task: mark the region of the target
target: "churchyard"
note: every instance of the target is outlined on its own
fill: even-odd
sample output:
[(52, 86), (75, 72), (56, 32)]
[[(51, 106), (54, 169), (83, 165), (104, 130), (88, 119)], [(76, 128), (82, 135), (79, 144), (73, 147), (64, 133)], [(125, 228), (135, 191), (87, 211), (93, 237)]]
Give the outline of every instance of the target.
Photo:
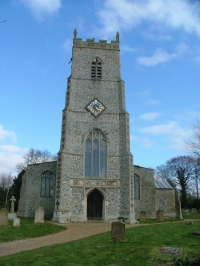
[[(184, 256), (182, 257), (193, 256), (200, 257), (200, 236), (192, 234), (200, 230), (200, 221), (196, 220), (191, 225), (186, 225), (186, 221), (178, 222), (158, 222), (154, 224), (147, 224), (127, 229), (125, 240), (115, 240), (111, 239), (111, 232), (104, 233), (78, 240), (56, 245), (45, 247), (8, 256), (1, 257), (1, 266), (34, 265), (34, 266), (53, 265), (59, 265), (76, 266), (80, 265), (113, 266), (120, 266), (127, 265), (142, 266), (150, 265), (154, 266), (161, 265), (172, 265), (172, 258), (178, 256)], [(7, 221), (9, 225), (0, 228), (0, 242), (15, 240), (19, 239), (36, 237), (40, 235), (47, 235), (51, 233), (55, 233), (66, 228), (46, 222), (42, 223), (34, 223), (34, 219), (21, 219), (21, 223), (20, 227), (13, 227), (11, 221)], [(182, 264), (186, 266), (191, 264)], [(190, 218), (189, 214), (186, 218)]]
[(66, 227), (50, 223), (50, 221), (47, 221), (43, 223), (34, 223), (34, 219), (32, 219), (20, 218), (20, 226), (18, 227), (14, 227), (13, 225), (13, 221), (11, 220), (8, 221), (8, 226), (4, 226), (0, 227), (0, 244), (3, 242), (25, 239), (26, 238), (33, 238), (48, 235), (57, 233), (61, 231), (66, 230)]

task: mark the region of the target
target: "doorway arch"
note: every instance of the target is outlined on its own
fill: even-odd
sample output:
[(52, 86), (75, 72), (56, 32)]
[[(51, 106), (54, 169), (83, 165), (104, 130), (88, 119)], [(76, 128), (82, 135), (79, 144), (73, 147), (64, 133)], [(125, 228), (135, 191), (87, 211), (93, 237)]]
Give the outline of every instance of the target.
[(102, 220), (103, 206), (103, 197), (101, 193), (96, 189), (95, 189), (88, 195), (87, 200), (87, 219), (90, 220)]

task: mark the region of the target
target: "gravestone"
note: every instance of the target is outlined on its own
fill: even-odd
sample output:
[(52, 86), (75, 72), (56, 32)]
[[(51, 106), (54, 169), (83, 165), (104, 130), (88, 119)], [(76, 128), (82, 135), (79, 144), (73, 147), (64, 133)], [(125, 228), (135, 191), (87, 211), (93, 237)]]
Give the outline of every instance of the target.
[(16, 200), (14, 196), (12, 196), (11, 200), (10, 198), (11, 204), (11, 213), (14, 213), (14, 203)]
[(191, 211), (191, 213), (197, 213), (197, 209), (196, 208), (192, 208)]
[(140, 220), (146, 220), (146, 212), (144, 211), (140, 211)]
[(38, 207), (35, 211), (35, 216), (34, 223), (44, 223), (44, 209), (42, 207)]
[(3, 209), (0, 209), (0, 226), (7, 226), (8, 224), (8, 212), (5, 208), (1, 208)]
[(14, 203), (16, 200), (14, 196), (12, 196), (11, 200), (10, 198), (11, 204), (11, 209), (9, 214), (8, 215), (8, 220), (13, 220), (17, 217), (15, 212), (14, 211)]
[(161, 247), (163, 248), (159, 248), (160, 252), (169, 254), (174, 256), (175, 257), (182, 257), (183, 255), (183, 250), (182, 248), (168, 247)]
[(111, 235), (112, 239), (125, 240), (125, 223), (119, 222), (112, 222), (111, 229)]
[(20, 218), (15, 218), (13, 221), (13, 226), (16, 227), (20, 227)]
[(157, 213), (156, 218), (157, 216), (157, 221), (164, 221), (164, 211), (162, 210), (157, 210)]

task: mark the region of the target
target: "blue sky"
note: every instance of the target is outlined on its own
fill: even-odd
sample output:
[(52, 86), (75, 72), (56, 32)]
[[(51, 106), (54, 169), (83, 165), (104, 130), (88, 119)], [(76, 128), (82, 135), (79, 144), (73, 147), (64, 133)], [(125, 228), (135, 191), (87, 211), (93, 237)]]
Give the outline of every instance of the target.
[(30, 148), (42, 150), (46, 149), (55, 155), (59, 149), (61, 120), (61, 112), (64, 107), (67, 78), (70, 74), (70, 64), (73, 30), (77, 28), (79, 39), (93, 38), (98, 39), (115, 40), (116, 32), (120, 32), (121, 64), (121, 77), (125, 81), (126, 95), (126, 109), (130, 113), (131, 129), (131, 151), (134, 156), (134, 164), (153, 168), (164, 163), (170, 158), (188, 153), (185, 147), (185, 140), (192, 137), (192, 126), (200, 115), (200, 4), (198, 0), (79, 0), (68, 1), (62, 0), (0, 0), (0, 21), (8, 20), (0, 24), (0, 173), (16, 173), (16, 164), (22, 162), (24, 153)]

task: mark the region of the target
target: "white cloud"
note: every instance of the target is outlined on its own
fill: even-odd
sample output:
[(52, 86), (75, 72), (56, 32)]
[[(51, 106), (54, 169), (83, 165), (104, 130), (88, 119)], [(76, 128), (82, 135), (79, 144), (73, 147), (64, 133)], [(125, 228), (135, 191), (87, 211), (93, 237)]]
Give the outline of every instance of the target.
[(157, 49), (153, 55), (149, 57), (139, 57), (137, 61), (140, 65), (152, 66), (156, 66), (157, 64), (166, 62), (171, 60), (172, 59), (177, 57), (178, 55), (178, 53), (174, 53), (170, 54), (166, 52), (161, 49)]
[(12, 131), (5, 130), (1, 124), (0, 125), (0, 141), (6, 141), (4, 140), (8, 138), (11, 139), (14, 143), (16, 140), (16, 134)]
[[(171, 36), (168, 34), (164, 34), (160, 32), (159, 31), (159, 35), (158, 33), (157, 35), (157, 29), (154, 28), (153, 31), (150, 28), (150, 31), (148, 32), (143, 32), (142, 35), (146, 38), (153, 40), (156, 40), (167, 41), (171, 40)], [(153, 32), (154, 31), (156, 31), (156, 32)]]
[(158, 49), (157, 48), (155, 52), (152, 56), (146, 57), (139, 57), (137, 61), (140, 65), (153, 66), (155, 66), (159, 64), (159, 63), (163, 63), (179, 57), (183, 54), (190, 50), (189, 46), (187, 44), (183, 43), (179, 43), (176, 48), (176, 52), (174, 53), (168, 53), (159, 48)]
[(138, 0), (134, 0), (130, 1), (126, 0), (106, 0), (102, 9), (98, 13), (101, 22), (104, 28), (104, 32), (108, 34), (113, 33), (121, 29), (127, 29), (136, 27), (140, 23), (147, 21), (153, 23), (157, 23), (162, 24), (162, 27), (170, 28), (175, 29), (182, 29), (187, 32), (196, 34), (200, 37), (200, 20), (199, 15), (200, 9), (200, 5), (198, 1), (180, 0), (167, 1), (165, 0), (143, 0), (145, 1)]
[(161, 114), (157, 112), (152, 112), (150, 113), (146, 113), (139, 116), (139, 119), (146, 120), (146, 121), (150, 121), (154, 120), (159, 117), (160, 117)]
[(166, 134), (170, 134), (177, 126), (177, 123), (173, 121), (171, 121), (165, 124), (156, 125), (148, 127), (145, 127), (142, 131), (142, 132), (154, 135)]
[(154, 145), (152, 145), (152, 141), (148, 138), (146, 137), (140, 138), (136, 136), (132, 135), (130, 135), (130, 139), (131, 141), (136, 143), (140, 143), (140, 145), (144, 148), (150, 148)]
[(187, 128), (187, 130), (181, 127), (178, 123), (174, 121), (170, 121), (170, 122), (164, 124), (156, 125), (150, 127), (146, 127), (141, 131), (144, 133), (158, 136), (159, 135), (165, 135), (168, 137), (169, 145), (168, 147), (171, 148), (179, 150), (184, 150), (185, 148), (185, 141), (191, 134), (192, 133), (190, 129), (188, 130)]
[(121, 52), (125, 52), (134, 53), (138, 50), (137, 49), (126, 45), (122, 45), (121, 48)]
[(38, 17), (39, 17), (43, 14), (52, 14), (57, 12), (61, 6), (61, 0), (22, 0), (24, 4), (26, 4), (34, 14)]
[(27, 149), (23, 149), (18, 147), (19, 146), (7, 145), (1, 145), (0, 148), (0, 172), (7, 173), (16, 173), (16, 165), (23, 162), (23, 156), (27, 151)]
[(146, 137), (142, 139), (142, 144), (143, 148), (149, 149), (147, 148), (152, 148), (153, 144), (152, 146), (152, 142), (148, 137), (147, 139)]

